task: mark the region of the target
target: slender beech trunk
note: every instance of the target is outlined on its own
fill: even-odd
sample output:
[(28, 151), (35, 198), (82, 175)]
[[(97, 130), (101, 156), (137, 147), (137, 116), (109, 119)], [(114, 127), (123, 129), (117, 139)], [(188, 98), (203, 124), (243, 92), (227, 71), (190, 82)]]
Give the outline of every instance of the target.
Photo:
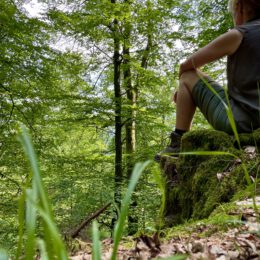
[[(134, 157), (136, 149), (136, 108), (135, 110), (137, 100), (136, 97), (137, 97), (136, 92), (132, 85), (131, 71), (130, 58), (130, 51), (129, 47), (126, 42), (123, 49), (124, 63), (124, 84), (126, 91), (128, 104), (127, 115), (125, 126), (126, 139), (126, 171), (128, 179), (130, 179), (135, 161)], [(130, 206), (128, 218), (128, 234), (131, 235), (135, 234), (138, 230), (138, 215), (136, 211), (137, 201), (135, 194), (133, 194), (132, 199)]]
[[(123, 60), (123, 71), (124, 89), (126, 90), (127, 102), (126, 120), (125, 125), (126, 159), (126, 170), (127, 178), (130, 179), (135, 162), (136, 140), (136, 106), (137, 98), (136, 91), (132, 84), (131, 62), (130, 49), (131, 44), (130, 41), (131, 36), (132, 22), (127, 19), (124, 22), (124, 31)], [(137, 203), (135, 192), (132, 196), (132, 200), (130, 205), (128, 219), (128, 234), (131, 235), (135, 234), (138, 230), (138, 213), (136, 209)], [(124, 1), (128, 6), (128, 10), (125, 11), (130, 13), (130, 4), (131, 4), (129, 0)]]
[[(125, 125), (126, 139), (126, 153), (127, 157), (126, 166), (126, 173), (129, 180), (135, 163), (136, 139), (136, 120), (137, 112), (136, 108), (137, 104), (139, 82), (138, 81), (138, 77), (135, 85), (132, 81), (131, 64), (130, 48), (131, 44), (130, 42), (131, 34), (131, 29), (132, 27), (131, 22), (125, 21), (124, 41), (123, 52), (123, 63), (124, 89), (126, 89), (127, 98), (128, 104), (128, 108), (126, 121)], [(135, 234), (138, 230), (138, 214), (136, 209), (137, 205), (137, 198), (134, 193), (132, 199), (130, 206), (128, 220), (128, 234), (130, 235)], [(147, 68), (148, 60), (149, 56), (152, 46), (152, 37), (148, 27), (147, 41), (147, 45), (144, 51), (141, 63), (141, 68)], [(125, 0), (125, 4), (126, 3), (130, 4), (129, 0)], [(147, 27), (151, 26), (149, 21)]]
[[(121, 95), (120, 68), (121, 63), (120, 58), (120, 40), (118, 28), (118, 20), (114, 18), (113, 24), (113, 28), (114, 50), (113, 60), (114, 74), (114, 87), (115, 109), (115, 180), (114, 197), (115, 201), (119, 208), (121, 204), (121, 190), (123, 177), (122, 164), (122, 117), (121, 113), (122, 107)], [(117, 219), (117, 215), (112, 221), (112, 225), (113, 227)], [(116, 0), (111, 0), (111, 3), (116, 3)]]

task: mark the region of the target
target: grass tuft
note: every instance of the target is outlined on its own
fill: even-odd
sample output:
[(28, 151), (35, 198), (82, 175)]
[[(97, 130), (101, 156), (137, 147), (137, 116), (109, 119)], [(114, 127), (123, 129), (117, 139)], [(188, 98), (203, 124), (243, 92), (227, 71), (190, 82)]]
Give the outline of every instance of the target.
[[(65, 247), (55, 223), (50, 204), (43, 183), (40, 171), (36, 154), (33, 147), (32, 142), (27, 129), (23, 126), (21, 126), (21, 132), (18, 138), (21, 143), (30, 165), (31, 169), (31, 173), (28, 178), (26, 186), (20, 199), (18, 216), (19, 214), (19, 239), (16, 259), (20, 259), (22, 255), (22, 248), (24, 244), (24, 258), (27, 260), (35, 259), (37, 247), (39, 247), (43, 259), (51, 259), (66, 260), (68, 257)], [(43, 228), (44, 238), (40, 240), (37, 237), (38, 220), (43, 223)], [(25, 245), (23, 242), (24, 240), (24, 236), (26, 236), (26, 240)], [(24, 202), (26, 206), (24, 215)]]

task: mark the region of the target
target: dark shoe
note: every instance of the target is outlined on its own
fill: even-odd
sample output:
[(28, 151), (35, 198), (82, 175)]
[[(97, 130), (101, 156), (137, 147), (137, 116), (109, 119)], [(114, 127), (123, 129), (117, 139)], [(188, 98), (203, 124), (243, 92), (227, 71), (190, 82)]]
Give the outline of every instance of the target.
[(165, 156), (177, 156), (177, 155), (180, 151), (181, 140), (182, 136), (174, 132), (172, 132), (170, 136), (170, 144), (163, 150), (155, 155), (154, 159), (156, 162), (160, 162), (162, 157)]

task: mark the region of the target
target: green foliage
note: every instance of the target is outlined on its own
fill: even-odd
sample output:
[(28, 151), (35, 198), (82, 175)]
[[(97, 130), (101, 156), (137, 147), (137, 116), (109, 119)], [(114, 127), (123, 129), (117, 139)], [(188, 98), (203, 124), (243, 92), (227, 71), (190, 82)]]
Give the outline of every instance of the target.
[[(17, 128), (21, 122), (31, 130), (36, 152), (41, 163), (42, 180), (53, 206), (53, 215), (63, 233), (68, 232), (84, 218), (109, 201), (114, 199), (114, 106), (115, 102), (113, 90), (113, 40), (115, 36), (112, 26), (113, 19), (117, 19), (119, 23), (118, 37), (121, 45), (127, 45), (130, 49), (129, 65), (121, 64), (122, 71), (130, 65), (132, 85), (137, 89), (138, 101), (136, 105), (130, 104), (125, 95), (126, 89), (123, 84), (122, 99), (122, 109), (123, 124), (127, 121), (129, 111), (136, 111), (137, 144), (133, 162), (151, 160), (154, 154), (164, 146), (175, 119), (174, 108), (171, 104), (171, 92), (178, 87), (177, 75), (179, 61), (192, 51), (226, 30), (231, 24), (225, 9), (226, 1), (148, 1), (117, 1), (116, 5), (108, 1), (65, 1), (63, 11), (58, 1), (38, 1), (47, 3), (46, 13), (39, 18), (29, 16), (23, 7), (23, 1), (2, 0), (0, 4), (0, 107), (1, 111), (0, 130), (0, 198), (0, 246), (6, 248), (13, 256), (19, 228), (21, 238), (25, 228), (29, 228), (34, 243), (26, 245), (30, 251), (37, 244), (42, 252), (49, 251), (46, 243), (33, 237), (33, 231), (39, 228), (34, 216), (37, 211), (44, 223), (50, 221), (40, 209), (34, 206), (34, 189), (25, 194), (24, 190), (30, 185), (30, 167), (25, 163), (22, 149), (16, 140)], [(159, 172), (153, 165), (146, 169), (137, 186), (136, 195), (138, 204), (135, 212), (139, 218), (139, 230), (155, 229), (162, 193), (155, 184), (160, 180), (149, 172)], [(110, 234), (113, 213), (109, 211), (104, 213), (99, 219), (99, 227), (102, 233)], [(29, 197), (28, 210), (31, 210), (32, 225), (19, 225), (17, 218), (18, 206), (20, 223), (24, 217), (23, 202)], [(194, 127), (205, 128), (205, 120), (198, 114), (194, 122)], [(123, 191), (127, 188), (128, 180), (124, 171)], [(122, 145), (125, 153), (125, 132), (123, 131)], [(123, 156), (123, 169), (127, 164), (127, 156)], [(127, 58), (120, 51), (121, 59)], [(181, 42), (183, 48), (178, 47)], [(83, 232), (82, 236), (89, 236)]]

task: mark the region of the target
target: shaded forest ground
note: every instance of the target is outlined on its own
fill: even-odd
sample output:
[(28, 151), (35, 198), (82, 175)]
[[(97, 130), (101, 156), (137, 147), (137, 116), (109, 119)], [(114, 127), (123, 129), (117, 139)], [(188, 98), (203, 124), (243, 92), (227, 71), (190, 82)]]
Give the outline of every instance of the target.
[[(235, 259), (260, 259), (260, 224), (259, 219), (260, 197), (256, 197), (257, 211), (253, 206), (253, 199), (247, 199), (221, 205), (211, 214), (209, 218), (199, 221), (161, 230), (158, 234), (142, 234), (136, 237), (125, 237), (121, 242), (119, 250), (118, 259), (153, 259), (168, 258), (175, 255), (187, 255), (182, 259)], [(92, 245), (78, 239), (73, 245), (71, 255), (71, 259), (76, 260), (91, 259), (91, 251)], [(102, 242), (102, 259), (110, 259), (111, 253), (113, 246), (112, 240), (107, 239)]]

